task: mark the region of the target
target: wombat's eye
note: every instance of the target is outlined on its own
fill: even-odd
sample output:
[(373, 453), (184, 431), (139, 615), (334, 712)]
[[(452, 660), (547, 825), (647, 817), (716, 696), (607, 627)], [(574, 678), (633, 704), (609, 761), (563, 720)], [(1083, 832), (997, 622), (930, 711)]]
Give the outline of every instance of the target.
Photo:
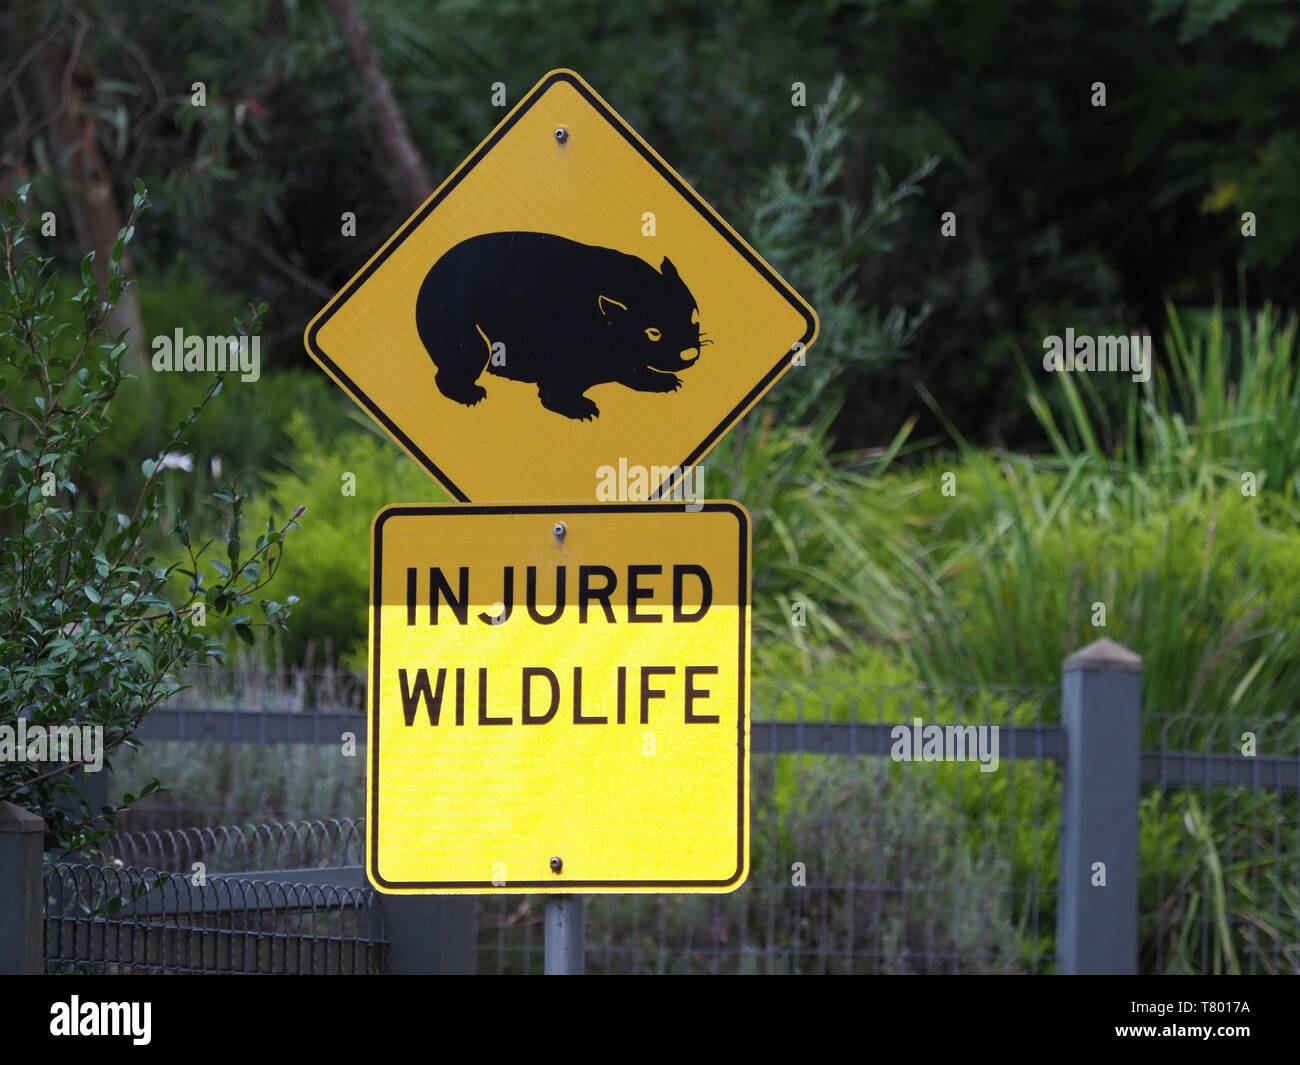
[(659, 329), (653, 327), (649, 327), (644, 331), (647, 338), (653, 342), (658, 342), (661, 338), (662, 335)]

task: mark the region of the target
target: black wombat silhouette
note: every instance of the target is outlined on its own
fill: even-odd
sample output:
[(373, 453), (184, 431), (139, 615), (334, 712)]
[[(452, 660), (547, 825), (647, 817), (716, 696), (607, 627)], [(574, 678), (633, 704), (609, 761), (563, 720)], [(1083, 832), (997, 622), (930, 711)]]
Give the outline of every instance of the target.
[(431, 267), (421, 286), (416, 303), (416, 324), (422, 342), (437, 369), (436, 385), (447, 398), (472, 407), (487, 395), (478, 381), (483, 371), (512, 380), (536, 383), (543, 407), (573, 419), (590, 420), (600, 415), (596, 404), (583, 394), (596, 384), (615, 382), (641, 392), (673, 393), (683, 384), (675, 372), (689, 368), (698, 359), (702, 345), (696, 300), (669, 259), (663, 259), (659, 270), (641, 258), (545, 233), (501, 232), (472, 237), (446, 251)]

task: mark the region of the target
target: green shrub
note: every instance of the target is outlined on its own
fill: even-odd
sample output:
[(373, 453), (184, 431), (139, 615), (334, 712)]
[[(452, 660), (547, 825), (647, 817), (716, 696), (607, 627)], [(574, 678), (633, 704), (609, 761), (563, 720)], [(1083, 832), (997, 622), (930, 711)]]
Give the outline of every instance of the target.
[[(261, 375), (256, 382), (241, 382), (236, 375), (226, 374), (222, 400), (190, 429), (183, 451), (191, 468), (160, 471), (158, 479), (164, 489), (166, 514), (185, 513), (196, 533), (215, 530), (207, 504), (215, 484), (239, 475), (249, 487), (256, 486), (263, 472), (279, 468), (291, 446), (286, 430), (295, 414), (305, 417), (324, 440), (346, 431), (353, 426), (349, 404), (330, 381), (320, 372), (278, 368), (277, 347), (261, 337)], [(148, 361), (154, 336), (171, 334), (179, 326), (189, 335), (230, 335), (232, 321), (241, 311), (237, 300), (216, 290), (198, 277), (174, 271), (137, 290), (145, 332), (140, 345), (147, 363), (135, 376), (124, 374), (118, 389), (112, 433), (101, 439), (80, 470), (83, 492), (100, 507), (126, 506), (132, 489), (122, 470), (134, 467), (140, 454), (156, 454), (170, 438), (174, 424), (202, 400), (213, 382), (209, 374), (154, 372)], [(54, 327), (73, 328), (77, 323), (77, 309), (71, 298), (77, 280), (65, 275), (51, 281), (58, 295), (51, 309)], [(15, 382), (10, 396), (21, 403), (32, 394), (31, 385)], [(157, 536), (157, 546), (165, 545), (167, 535)]]
[(766, 416), (746, 420), (705, 460), (707, 495), (742, 500), (752, 516), (753, 622), (757, 639), (789, 640), (800, 650), (799, 672), (809, 675), (832, 656), (860, 647), (864, 625), (873, 635), (886, 638), (901, 628), (909, 605), (894, 572), (918, 552), (912, 537), (920, 528), (907, 512), (918, 488), (908, 482), (881, 476), (902, 448), (912, 424), (906, 423), (888, 448), (858, 469), (835, 464), (829, 452), (829, 427), (836, 412), (827, 409), (806, 428)]
[(313, 520), (300, 532), (299, 549), (285, 562), (278, 579), (300, 596), (294, 622), (285, 642), (285, 655), (291, 663), (301, 661), (312, 647), (326, 655), (344, 657), (357, 671), (364, 671), (370, 572), (370, 527), (375, 514), (387, 504), (445, 502), (448, 496), (417, 464), (379, 433), (359, 428), (324, 439), (305, 416), (293, 416), (286, 430), (292, 446), (291, 468), (268, 473), (266, 491), (257, 511), (281, 512), (290, 499), (306, 503)]
[[(255, 624), (275, 630), (288, 618), (291, 605), (258, 597), (284, 557), (284, 540), (302, 511), (247, 541), (240, 494), (224, 488), (214, 493), (223, 509), (221, 559), (209, 562), (215, 573), (202, 577), (208, 545), (193, 541), (183, 520), (174, 530), (183, 562), (161, 566), (149, 549), (163, 506), (160, 479), (162, 453), (179, 446), (221, 386), (213, 382), (152, 457), (132, 461), (117, 476), (129, 485), (133, 503), (120, 511), (86, 499), (81, 487), (86, 461), (109, 436), (117, 412), (126, 340), (106, 334), (106, 324), (125, 286), (121, 262), (148, 197), (137, 180), (131, 213), (110, 252), (107, 289), (101, 292), (92, 267), (93, 252), (83, 259), (75, 323), (58, 322), (52, 260), (33, 249), (34, 230), (23, 220), (28, 188), (3, 203), (0, 231), (4, 282), (0, 289), (0, 722), (8, 749), (0, 759), (0, 799), (26, 807), (45, 818), (47, 846), (67, 850), (92, 845), (137, 796), (125, 795), (121, 804), (95, 809), (77, 795), (74, 770), (109, 767), (118, 750), (135, 745), (135, 732), (148, 714), (183, 687), (179, 674), (221, 651), (217, 633), (231, 631), (251, 643)], [(78, 740), (56, 753), (39, 745), (49, 729)], [(184, 590), (172, 601), (164, 594), (174, 575), (186, 577)], [(39, 731), (35, 748), (16, 738), (21, 727)], [(155, 780), (142, 790), (141, 798), (159, 788)]]
[(832, 408), (837, 415), (844, 406), (844, 398), (869, 375), (878, 374), (903, 356), (925, 317), (925, 312), (910, 313), (900, 306), (866, 305), (856, 281), (865, 261), (891, 250), (891, 230), (903, 217), (907, 203), (922, 196), (922, 182), (936, 169), (938, 158), (930, 157), (896, 185), (881, 167), (872, 175), (870, 208), (864, 211), (853, 199), (844, 175), (845, 147), (862, 101), (858, 95), (847, 90), (844, 75), (835, 76), (824, 103), (815, 106), (810, 120), (800, 120), (794, 131), (803, 153), (799, 165), (777, 165), (746, 206), (748, 239), (818, 311), (821, 335), (804, 364), (793, 368), (762, 404), (766, 416), (806, 423)]

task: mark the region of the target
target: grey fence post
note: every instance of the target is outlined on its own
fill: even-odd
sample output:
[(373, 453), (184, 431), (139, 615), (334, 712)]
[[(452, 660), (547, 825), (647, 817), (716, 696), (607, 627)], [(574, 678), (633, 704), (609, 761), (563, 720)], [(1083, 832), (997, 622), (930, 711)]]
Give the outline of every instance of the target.
[(44, 820), (39, 816), (8, 802), (0, 802), (0, 975), (37, 974), (43, 972), (44, 897), (43, 870)]
[(1069, 656), (1064, 663), (1062, 721), (1065, 737), (1061, 853), (1061, 892), (1058, 926), (1058, 972), (1065, 974), (1134, 974), (1137, 961), (1138, 853), (1141, 675), (1141, 656), (1104, 638)]
[(413, 895), (379, 895), (388, 942), (388, 972), (400, 975), (473, 975), (476, 971), (477, 905), (473, 897)]

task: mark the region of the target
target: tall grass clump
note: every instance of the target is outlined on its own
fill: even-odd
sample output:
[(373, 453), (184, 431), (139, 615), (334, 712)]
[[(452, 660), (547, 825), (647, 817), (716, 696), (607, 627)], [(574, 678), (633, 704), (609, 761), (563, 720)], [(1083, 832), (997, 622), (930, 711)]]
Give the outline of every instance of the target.
[(938, 683), (989, 684), (1056, 684), (1065, 655), (1102, 635), (1129, 646), (1145, 657), (1144, 690), (1151, 728), (1158, 729), (1161, 713), (1268, 715), (1300, 700), (1300, 629), (1292, 623), (1300, 604), (1300, 531), (1273, 528), (1261, 520), (1258, 502), (1225, 488), (1211, 498), (1134, 496), (1079, 488), (1089, 475), (1080, 461), (1063, 474), (1043, 473), (1027, 460), (968, 456), (957, 471), (958, 500), (945, 525), (955, 539), (932, 557), (933, 577), (926, 585), (911, 583), (916, 610), (903, 642), (924, 679)]
[(1300, 503), (1300, 350), (1297, 346), (1297, 317), (1267, 306), (1252, 314), (1243, 308), (1230, 317), (1219, 306), (1208, 312), (1180, 312), (1170, 305), (1162, 355), (1147, 383), (1100, 392), (1087, 374), (1055, 374), (1050, 391), (1026, 373), (1027, 399), (1052, 445), (1054, 459), (1065, 466), (1086, 455), (1099, 473), (1103, 471), (1144, 490), (1211, 493), (1227, 485), (1240, 490), (1247, 474), (1255, 479), (1254, 489), (1271, 502)]

